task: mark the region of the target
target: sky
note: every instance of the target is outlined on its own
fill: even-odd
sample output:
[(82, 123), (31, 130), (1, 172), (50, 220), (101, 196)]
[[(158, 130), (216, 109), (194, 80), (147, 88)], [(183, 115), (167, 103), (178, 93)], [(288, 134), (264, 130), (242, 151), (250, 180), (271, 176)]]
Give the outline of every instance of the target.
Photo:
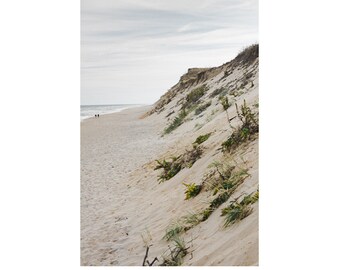
[(81, 105), (118, 104), (151, 104), (157, 101), (161, 95), (177, 83), (181, 75), (187, 72), (188, 68), (197, 67), (211, 67), (218, 66), (231, 60), (245, 47), (258, 41), (258, 0), (81, 0)]

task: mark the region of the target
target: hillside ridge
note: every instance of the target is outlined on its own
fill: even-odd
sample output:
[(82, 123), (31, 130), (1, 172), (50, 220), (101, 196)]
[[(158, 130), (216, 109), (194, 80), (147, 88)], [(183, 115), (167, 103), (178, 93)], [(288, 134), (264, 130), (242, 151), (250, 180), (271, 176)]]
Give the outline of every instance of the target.
[(211, 78), (222, 72), (226, 75), (233, 72), (234, 69), (239, 66), (250, 65), (258, 58), (259, 54), (259, 47), (257, 43), (248, 47), (241, 52), (232, 60), (228, 62), (216, 67), (206, 68), (189, 68), (187, 72), (181, 76), (178, 82), (173, 86), (164, 94), (160, 98), (155, 104), (153, 108), (146, 114), (150, 115), (154, 113), (158, 113), (163, 110), (165, 105), (166, 105), (179, 93), (183, 93), (187, 89), (198, 85), (207, 81)]

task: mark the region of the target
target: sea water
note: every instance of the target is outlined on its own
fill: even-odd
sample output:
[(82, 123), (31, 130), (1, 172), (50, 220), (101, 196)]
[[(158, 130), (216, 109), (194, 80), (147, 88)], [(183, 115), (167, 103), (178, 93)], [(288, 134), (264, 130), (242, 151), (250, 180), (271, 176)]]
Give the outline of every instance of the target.
[(82, 121), (85, 119), (93, 117), (97, 114), (101, 115), (105, 114), (116, 113), (114, 112), (119, 112), (125, 109), (134, 107), (143, 106), (139, 104), (114, 104), (112, 105), (81, 105), (80, 116), (80, 120)]

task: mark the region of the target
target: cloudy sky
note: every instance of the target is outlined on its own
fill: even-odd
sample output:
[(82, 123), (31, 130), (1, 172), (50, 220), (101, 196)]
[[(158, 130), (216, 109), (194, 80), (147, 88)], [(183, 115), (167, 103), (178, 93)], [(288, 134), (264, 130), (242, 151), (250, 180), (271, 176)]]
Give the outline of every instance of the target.
[(232, 59), (244, 47), (258, 41), (258, 0), (81, 0), (81, 105), (108, 104), (150, 104), (154, 102), (173, 85), (177, 83), (179, 77), (191, 67), (211, 67), (220, 65)]

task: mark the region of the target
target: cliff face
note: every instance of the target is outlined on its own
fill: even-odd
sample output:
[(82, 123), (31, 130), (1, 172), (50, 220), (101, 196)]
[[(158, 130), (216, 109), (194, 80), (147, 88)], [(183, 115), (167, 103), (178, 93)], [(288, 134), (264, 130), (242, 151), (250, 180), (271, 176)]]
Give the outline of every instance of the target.
[[(258, 175), (258, 133), (259, 129), (258, 116), (258, 81), (259, 47), (257, 43), (245, 49), (231, 61), (215, 68), (192, 68), (180, 78), (179, 82), (166, 92), (147, 114), (148, 118), (163, 119), (160, 136), (172, 143), (168, 150), (155, 161), (146, 164), (139, 183), (150, 192), (150, 205), (144, 207), (148, 220), (147, 228), (153, 239), (147, 243), (155, 256), (160, 260), (154, 265), (258, 265), (258, 200), (259, 196)], [(161, 219), (154, 213), (166, 213)]]

